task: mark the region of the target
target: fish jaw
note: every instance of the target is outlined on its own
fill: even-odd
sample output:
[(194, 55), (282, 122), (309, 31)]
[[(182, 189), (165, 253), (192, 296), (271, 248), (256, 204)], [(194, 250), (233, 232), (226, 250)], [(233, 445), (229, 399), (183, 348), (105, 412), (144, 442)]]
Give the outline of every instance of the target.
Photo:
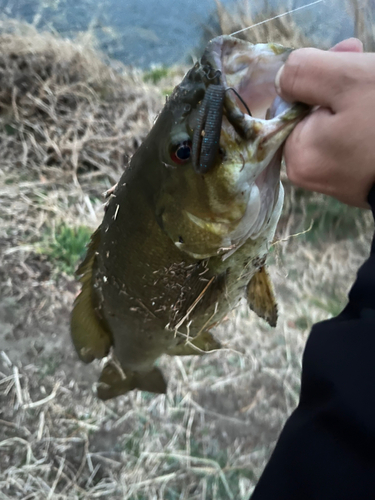
[[(277, 72), (286, 61), (293, 49), (275, 43), (261, 44), (255, 44), (229, 36), (220, 36), (211, 40), (208, 44), (201, 60), (201, 64), (211, 67), (211, 72), (220, 73), (220, 81), (225, 89), (234, 88), (250, 110), (253, 117), (264, 119), (268, 110), (277, 96), (276, 89), (274, 83)], [(237, 99), (235, 94), (228, 93), (234, 105), (244, 111), (243, 102)]]
[[(202, 65), (212, 66), (212, 71), (220, 75), (220, 82), (225, 91), (224, 107), (223, 112), (227, 119), (223, 122), (224, 144), (234, 149), (239, 143), (239, 139), (243, 140), (246, 151), (241, 151), (241, 157), (245, 152), (245, 159), (256, 167), (255, 176), (266, 167), (276, 152), (299, 121), (310, 111), (310, 107), (301, 103), (287, 103), (277, 95), (274, 82), (277, 73), (286, 60), (292, 50), (277, 44), (254, 44), (229, 36), (220, 36), (212, 40), (208, 45), (202, 59)], [(232, 144), (228, 143), (228, 138), (232, 138)], [(229, 129), (233, 128), (235, 133)]]

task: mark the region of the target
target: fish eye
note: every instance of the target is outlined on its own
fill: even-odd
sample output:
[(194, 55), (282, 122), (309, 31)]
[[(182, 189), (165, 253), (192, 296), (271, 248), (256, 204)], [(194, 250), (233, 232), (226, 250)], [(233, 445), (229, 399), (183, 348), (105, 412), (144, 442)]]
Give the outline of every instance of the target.
[(192, 142), (189, 138), (189, 140), (182, 141), (172, 146), (170, 153), (171, 160), (178, 164), (183, 164), (187, 162), (190, 158), (192, 149)]

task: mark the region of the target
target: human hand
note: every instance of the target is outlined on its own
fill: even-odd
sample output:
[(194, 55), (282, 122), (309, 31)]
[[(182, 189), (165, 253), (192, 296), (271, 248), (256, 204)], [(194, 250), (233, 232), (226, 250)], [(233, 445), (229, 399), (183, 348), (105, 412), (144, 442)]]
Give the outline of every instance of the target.
[(362, 43), (356, 39), (345, 40), (328, 51), (309, 48), (296, 50), (292, 52), (276, 79), (277, 92), (287, 101), (299, 101), (319, 107), (297, 125), (286, 141), (284, 153), (288, 176), (292, 182), (298, 186), (332, 196), (347, 204), (362, 207), (368, 207), (367, 197), (375, 179), (375, 53), (362, 53)]

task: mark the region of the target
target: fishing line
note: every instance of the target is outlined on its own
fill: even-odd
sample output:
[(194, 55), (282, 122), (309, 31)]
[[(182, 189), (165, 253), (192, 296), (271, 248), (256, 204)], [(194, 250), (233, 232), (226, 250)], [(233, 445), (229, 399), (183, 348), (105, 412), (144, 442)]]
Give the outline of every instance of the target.
[(323, 0), (317, 0), (315, 1), (310, 3), (296, 8), (292, 10), (282, 13), (273, 17), (257, 23), (253, 25), (246, 28), (244, 28), (235, 32), (231, 33), (230, 36), (232, 36), (253, 28), (266, 23), (273, 20), (280, 18), (287, 15), (317, 4), (325, 1)]
[(225, 90), (225, 92), (229, 90), (232, 90), (242, 103), (246, 109), (248, 114), (251, 116), (253, 116), (252, 115), (246, 103), (237, 91), (232, 87), (227, 87)]

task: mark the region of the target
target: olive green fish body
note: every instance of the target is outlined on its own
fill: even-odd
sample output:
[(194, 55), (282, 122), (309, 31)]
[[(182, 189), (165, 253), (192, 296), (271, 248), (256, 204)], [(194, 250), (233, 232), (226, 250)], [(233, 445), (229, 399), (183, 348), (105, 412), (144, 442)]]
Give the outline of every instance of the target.
[[(249, 241), (235, 254), (225, 261), (218, 257), (207, 259), (196, 259), (185, 254), (175, 246), (162, 230), (152, 215), (152, 210), (139, 192), (132, 198), (130, 186), (124, 174), (110, 203), (100, 230), (100, 243), (92, 270), (96, 309), (98, 315), (112, 333), (116, 354), (125, 370), (148, 371), (159, 356), (185, 341), (188, 334), (193, 338), (203, 329), (221, 321), (237, 304), (238, 300), (246, 295), (246, 287), (252, 276), (264, 263), (264, 258), (259, 258), (260, 252), (265, 258), (268, 240)], [(203, 291), (202, 297), (189, 315), (188, 311)], [(186, 324), (193, 320), (188, 333)]]
[[(135, 154), (110, 197), (102, 223), (93, 236), (86, 258), (77, 271), (83, 288), (75, 302), (71, 323), (72, 340), (80, 357), (85, 362), (111, 355), (99, 379), (98, 396), (105, 400), (136, 388), (153, 392), (166, 392), (166, 381), (154, 362), (163, 354), (177, 355), (200, 354), (221, 347), (209, 331), (237, 306), (241, 298), (247, 298), (250, 308), (274, 326), (277, 318), (277, 306), (264, 264), (282, 208), (283, 190), (279, 180), (282, 143), (294, 126), (308, 111), (301, 105), (290, 105), (277, 98), (273, 83), (274, 76), (290, 51), (276, 45), (254, 45), (229, 37), (218, 37), (209, 44), (201, 61), (195, 64), (172, 94), (147, 137)], [(236, 92), (245, 97), (238, 100)], [(249, 108), (253, 116), (246, 113)]]

